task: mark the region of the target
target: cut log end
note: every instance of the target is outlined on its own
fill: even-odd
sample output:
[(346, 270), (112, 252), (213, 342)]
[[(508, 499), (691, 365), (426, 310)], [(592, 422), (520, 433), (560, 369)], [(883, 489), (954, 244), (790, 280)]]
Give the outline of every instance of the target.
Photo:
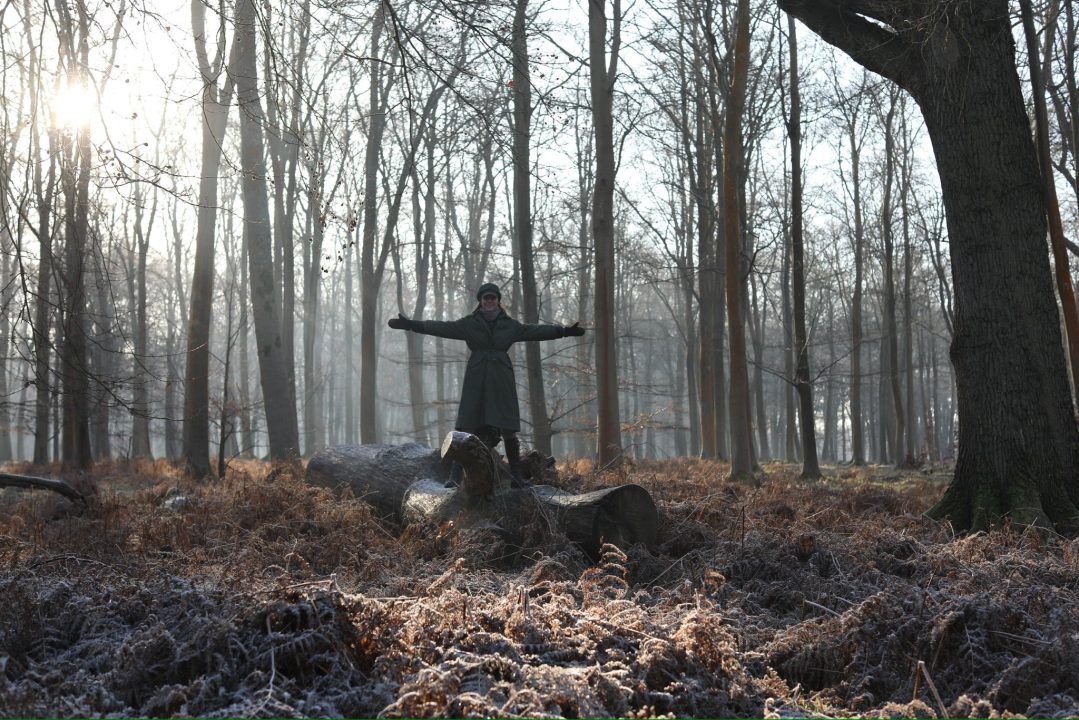
[(654, 545), (658, 535), (658, 511), (649, 493), (640, 485), (628, 484), (576, 495), (548, 486), (537, 486), (532, 489), (542, 501), (555, 510), (559, 524), (569, 539), (577, 543), (593, 558), (597, 557), (603, 543), (610, 543), (625, 548), (635, 544)]
[(441, 446), (441, 457), (456, 463), (462, 467), (464, 475), (461, 485), (462, 493), (472, 502), (480, 502), (508, 489), (508, 478), (503, 478), (499, 468), (499, 463), (492, 450), (478, 437), (470, 433), (455, 430), (447, 434)]

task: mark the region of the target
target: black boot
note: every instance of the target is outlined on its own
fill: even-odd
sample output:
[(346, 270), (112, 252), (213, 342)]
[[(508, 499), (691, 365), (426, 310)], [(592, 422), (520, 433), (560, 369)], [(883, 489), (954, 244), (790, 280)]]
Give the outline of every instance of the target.
[(514, 487), (526, 487), (528, 484), (521, 475), (520, 441), (514, 432), (504, 432), (503, 436), (506, 458), (510, 468)]

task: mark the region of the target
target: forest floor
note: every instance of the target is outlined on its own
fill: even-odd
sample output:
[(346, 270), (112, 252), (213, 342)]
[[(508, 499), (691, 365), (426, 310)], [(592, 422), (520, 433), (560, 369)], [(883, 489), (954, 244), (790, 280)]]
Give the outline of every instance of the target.
[(52, 493), (6, 490), (0, 500), (0, 716), (471, 716), (1058, 717), (1079, 715), (1079, 540), (1046, 536), (1018, 527), (960, 538), (920, 515), (944, 490), (950, 469), (832, 468), (820, 483), (801, 483), (793, 465), (765, 465), (760, 489), (727, 482), (728, 467), (703, 460), (629, 465), (616, 473), (594, 475), (585, 464), (560, 466), (564, 486), (575, 491), (636, 481), (651, 492), (662, 514), (658, 548), (607, 549), (597, 564), (558, 536), (540, 541), (513, 568), (483, 539), (447, 526), (396, 531), (373, 520), (365, 503), (305, 486), (298, 470), (237, 462), (222, 483), (193, 484), (165, 462), (101, 465), (95, 472), (96, 497), (85, 509)]

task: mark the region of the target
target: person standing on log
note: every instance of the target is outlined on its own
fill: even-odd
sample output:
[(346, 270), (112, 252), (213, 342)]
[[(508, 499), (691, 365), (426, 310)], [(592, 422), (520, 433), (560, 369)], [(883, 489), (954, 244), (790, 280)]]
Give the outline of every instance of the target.
[[(571, 326), (547, 324), (524, 324), (510, 317), (501, 303), (501, 291), (495, 283), (485, 283), (477, 291), (478, 306), (470, 315), (455, 321), (410, 320), (402, 314), (388, 321), (389, 327), (466, 342), (471, 353), (467, 364), (455, 428), (476, 435), (489, 447), (494, 448), (500, 441), (504, 443), (506, 457), (515, 479), (520, 480), (520, 444), (516, 434), (520, 428), (520, 414), (513, 369), (507, 350), (515, 342), (552, 340), (570, 336), (582, 336), (586, 331), (576, 323)], [(460, 468), (455, 465), (451, 479), (459, 480)]]

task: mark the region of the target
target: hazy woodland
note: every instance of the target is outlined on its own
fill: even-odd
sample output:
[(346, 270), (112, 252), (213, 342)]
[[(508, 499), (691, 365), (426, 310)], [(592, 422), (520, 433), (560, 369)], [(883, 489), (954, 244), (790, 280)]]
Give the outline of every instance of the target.
[[(1079, 7), (1068, 0), (534, 0), (10, 0), (0, 3), (0, 639), (0, 716), (1065, 717), (1079, 716), (1079, 414), (1079, 312), (1070, 275), (1079, 251)], [(513, 346), (523, 439), (536, 471), (532, 485), (481, 499), (527, 498), (514, 515), (413, 516), (379, 510), (378, 487), (395, 469), (368, 463), (337, 493), (312, 480), (321, 458), (416, 442), (436, 448), (453, 427), (468, 351), (463, 343), (387, 328), (388, 319), (454, 320), (472, 312), (484, 282), (498, 283), (508, 313), (524, 322), (584, 326), (585, 336)], [(567, 496), (596, 497), (629, 484), (652, 512), (654, 539), (594, 532), (595, 548), (538, 499), (540, 482)], [(459, 491), (427, 477), (404, 478), (472, 503), (470, 469)]]

